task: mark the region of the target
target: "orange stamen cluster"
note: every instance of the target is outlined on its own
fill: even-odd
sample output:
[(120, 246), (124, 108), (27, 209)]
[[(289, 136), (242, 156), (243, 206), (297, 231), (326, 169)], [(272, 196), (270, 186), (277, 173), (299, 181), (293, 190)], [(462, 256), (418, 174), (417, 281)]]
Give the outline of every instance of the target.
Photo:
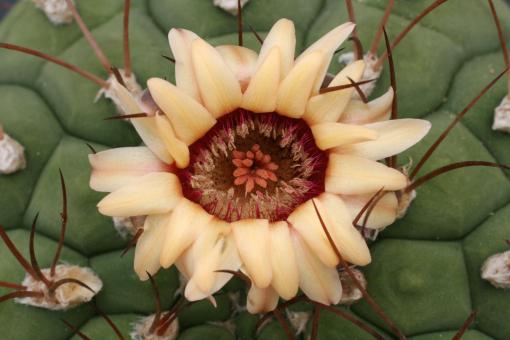
[(232, 162), (236, 167), (232, 175), (235, 177), (234, 185), (245, 185), (245, 193), (247, 194), (253, 191), (256, 185), (266, 189), (268, 183), (267, 180), (276, 182), (278, 178), (275, 173), (279, 166), (273, 162), (271, 162), (271, 156), (262, 152), (258, 144), (254, 144), (250, 150), (246, 152), (235, 150), (232, 152), (233, 158)]

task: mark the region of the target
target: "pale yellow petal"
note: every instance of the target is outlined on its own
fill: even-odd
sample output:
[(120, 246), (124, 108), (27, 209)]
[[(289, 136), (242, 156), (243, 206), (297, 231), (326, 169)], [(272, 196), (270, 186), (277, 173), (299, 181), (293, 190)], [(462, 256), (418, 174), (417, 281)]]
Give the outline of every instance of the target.
[(380, 122), (364, 125), (363, 127), (375, 131), (380, 136), (374, 141), (370, 141), (349, 145), (345, 145), (334, 149), (333, 152), (344, 154), (354, 155), (374, 160), (380, 160), (403, 152), (417, 143), (429, 132), (431, 125), (429, 121), (418, 119), (399, 119)]
[(342, 294), (342, 287), (336, 267), (327, 267), (321, 262), (300, 238), (296, 231), (291, 231), (291, 238), (296, 256), (299, 274), (301, 290), (312, 300), (329, 305), (330, 304), (336, 304), (340, 301)]
[(272, 275), (269, 248), (269, 225), (267, 220), (244, 219), (231, 224), (233, 233), (241, 259), (246, 269), (253, 281), (253, 284), (260, 288), (265, 288), (269, 286), (271, 282)]
[[(226, 239), (224, 247), (221, 251), (219, 264), (217, 270), (239, 271), (242, 263), (238, 252), (235, 240), (231, 233)], [(215, 273), (215, 281), (212, 289), (209, 294), (214, 294), (219, 290), (232, 278), (233, 274), (223, 273)]]
[(382, 188), (388, 191), (393, 191), (402, 189), (407, 186), (407, 178), (399, 171), (378, 162), (355, 156), (335, 154), (333, 152), (329, 157), (328, 165), (326, 172), (325, 186), (327, 192), (346, 195), (355, 195), (375, 192)]
[(280, 79), (280, 64), (281, 53), (279, 49), (275, 47), (270, 52), (265, 60), (259, 67), (254, 74), (247, 89), (243, 95), (243, 99), (241, 107), (247, 110), (260, 113), (263, 112), (273, 112), (276, 107), (276, 102)]
[(225, 239), (219, 236), (218, 233), (212, 230), (205, 230), (196, 241), (198, 250), (198, 254), (196, 254), (197, 262), (192, 276), (192, 280), (195, 280), (198, 288), (204, 292), (208, 292), (213, 288), (215, 275), (214, 271), (218, 268), (219, 264), (221, 250), (225, 243)]
[(290, 71), (294, 63), (294, 59), (296, 42), (294, 23), (287, 19), (280, 19), (274, 24), (264, 40), (263, 44), (260, 51), (258, 63), (259, 65), (264, 62), (271, 51), (275, 46), (280, 50), (280, 76), (282, 80)]
[(141, 280), (146, 280), (149, 278), (147, 273), (154, 275), (160, 269), (160, 256), (163, 246), (166, 232), (171, 213), (155, 215), (147, 215), (144, 226), (144, 231), (137, 242), (136, 247), (134, 261), (134, 269)]
[(227, 65), (219, 53), (210, 45), (202, 39), (196, 39), (192, 44), (192, 60), (196, 78), (203, 104), (214, 117), (218, 118), (239, 108), (242, 98), (242, 94), (240, 85), (234, 74)]
[(173, 128), (167, 118), (160, 115), (156, 115), (155, 119), (158, 127), (159, 134), (164, 142), (169, 152), (175, 161), (176, 166), (179, 168), (186, 168), (189, 164), (190, 158), (189, 149), (187, 145), (182, 141), (177, 138), (174, 132)]
[[(195, 239), (192, 242), (190, 246), (182, 252), (180, 256), (175, 260), (174, 264), (177, 269), (188, 284), (194, 271), (194, 267), (196, 263), (196, 259), (194, 257), (194, 250), (193, 250), (195, 242), (193, 242), (199, 235), (195, 235)], [(189, 287), (194, 289), (192, 290), (199, 290), (194, 283)], [(204, 296), (201, 298), (204, 298), (208, 295), (202, 292), (200, 293)], [(161, 257), (160, 259), (160, 265), (161, 263)]]
[(273, 275), (271, 284), (276, 292), (284, 299), (288, 300), (294, 297), (297, 293), (299, 285), (299, 276), (297, 268), (296, 260), (290, 236), (289, 227), (287, 222), (282, 221), (280, 222), (275, 222), (270, 224), (270, 257)]
[(290, 72), (282, 82), (279, 88), (276, 109), (279, 114), (293, 118), (300, 118), (304, 115), (307, 103), (312, 93), (313, 87), (316, 81), (318, 73), (324, 58), (323, 53), (317, 51), (309, 54), (296, 63)]
[[(188, 300), (193, 301), (201, 300), (210, 296), (218, 291), (232, 278), (233, 274), (214, 272), (214, 282), (212, 288), (208, 291), (205, 292), (198, 288), (197, 281), (194, 276), (190, 280), (187, 285), (185, 291), (185, 295)], [(241, 262), (233, 236), (231, 235), (226, 236), (224, 246), (221, 252), (218, 266), (215, 270), (221, 270), (238, 271), (241, 265)], [(184, 260), (179, 259), (177, 263), (179, 269), (184, 269), (187, 273), (191, 273), (198, 269), (199, 264), (195, 261), (194, 265), (189, 264), (185, 267)], [(186, 253), (190, 251), (189, 249)]]
[[(189, 280), (191, 280), (193, 275), (200, 263), (201, 259), (213, 246), (215, 240), (214, 235), (221, 237), (228, 234), (230, 231), (230, 227), (227, 223), (216, 218), (212, 217), (211, 219), (207, 219), (205, 227), (201, 228), (196, 236), (196, 241), (183, 252), (176, 261), (175, 264), (184, 276)], [(205, 219), (205, 212), (202, 212), (197, 209), (196, 215), (203, 215)], [(192, 206), (192, 208), (198, 208), (198, 204), (197, 206)]]
[(111, 193), (101, 200), (97, 205), (99, 210), (103, 215), (112, 216), (134, 216), (156, 214), (166, 213), (173, 209), (182, 196), (182, 192), (179, 179), (173, 174), (165, 172), (154, 172), (146, 175)]
[[(392, 224), (396, 218), (398, 205), (398, 201), (395, 192), (388, 192), (382, 197), (371, 211), (365, 227), (371, 229), (382, 229)], [(354, 219), (368, 202), (376, 193), (369, 193), (371, 194), (359, 195), (342, 195), (341, 197), (351, 214), (352, 219)], [(360, 225), (364, 220), (367, 212), (365, 212), (359, 221)]]
[[(229, 234), (226, 238), (225, 245), (221, 251), (219, 265), (217, 269), (219, 270), (238, 271), (241, 266), (241, 259), (238, 252), (236, 243), (233, 235)], [(215, 283), (211, 292), (211, 294), (216, 292), (220, 289), (232, 278), (233, 274), (223, 273), (216, 273), (215, 279)]]
[[(197, 286), (197, 282), (194, 280), (189, 280), (186, 284), (184, 291), (184, 294), (185, 298), (189, 301), (197, 301), (205, 299), (210, 295), (204, 292)], [(178, 266), (180, 272), (181, 270), (178, 264), (176, 265)]]
[(343, 259), (353, 264), (364, 266), (371, 262), (371, 256), (367, 245), (363, 237), (357, 229), (352, 224), (352, 218), (350, 212), (341, 198), (333, 194), (323, 193), (315, 200), (320, 214), (332, 237), (339, 252)]
[(242, 92), (245, 91), (255, 70), (258, 56), (256, 52), (245, 47), (232, 45), (222, 45), (215, 48), (219, 52), (226, 64), (233, 73), (240, 84)]
[(200, 235), (193, 246), (195, 262), (194, 268), (191, 280), (195, 280), (198, 288), (204, 292), (210, 292), (214, 285), (217, 273), (214, 272), (219, 269), (222, 253), (227, 244), (227, 237), (222, 233), (225, 231), (230, 229), (228, 223), (225, 222), (218, 219), (212, 219), (205, 230)]
[[(316, 206), (327, 230), (340, 254), (347, 261), (359, 265), (365, 265), (371, 262), (370, 253), (364, 239), (352, 224), (352, 218), (350, 212), (340, 198), (331, 194), (324, 193), (314, 200)], [(334, 249), (329, 240), (311, 199), (300, 206), (290, 215), (288, 219), (292, 226), (300, 235), (307, 245), (324, 264), (329, 267), (334, 267), (340, 262)]]
[(191, 43), (199, 37), (194, 33), (188, 30), (182, 29), (170, 29), (168, 36), (169, 43), (175, 60), (175, 75), (176, 83), (179, 89), (199, 102), (201, 101), (198, 86), (196, 82), (191, 56)]
[(90, 183), (90, 187), (94, 190), (102, 192), (110, 192), (116, 190), (149, 173), (154, 172), (163, 172), (169, 170), (169, 166), (164, 163), (152, 153), (150, 149), (146, 147), (122, 147), (99, 152), (94, 154), (89, 154), (89, 161), (92, 168)]
[(309, 55), (317, 52), (318, 51), (323, 54), (322, 63), (318, 71), (314, 86), (314, 91), (317, 92), (321, 86), (334, 53), (339, 47), (350, 35), (355, 27), (355, 23), (347, 22), (331, 30), (309, 47), (297, 58), (296, 62), (298, 62), (305, 58)]
[(189, 145), (203, 136), (216, 122), (216, 121), (206, 109), (192, 98), (167, 81), (159, 78), (150, 78), (147, 83), (148, 87), (153, 98), (157, 105), (162, 109), (169, 119), (178, 138)]
[(163, 161), (168, 164), (173, 164), (173, 159), (169, 153), (159, 133), (154, 117), (143, 117), (141, 118), (137, 118), (131, 119), (131, 123), (144, 143), (146, 145)]
[[(340, 262), (334, 251), (321, 224), (312, 202), (313, 201), (309, 200), (297, 207), (290, 215), (287, 220), (293, 229), (298, 232), (302, 239), (306, 242), (308, 246), (321, 261), (328, 267), (334, 267)], [(329, 232), (331, 233), (331, 225), (326, 225)]]
[[(309, 101), (303, 119), (310, 125), (326, 122), (334, 122), (338, 121), (347, 106), (351, 100), (354, 89), (354, 87), (344, 89), (325, 93), (314, 96)], [(360, 80), (363, 74), (365, 68), (365, 64), (363, 60), (358, 60), (348, 65), (343, 69), (337, 75), (327, 87), (332, 87), (350, 84), (349, 78), (356, 82)]]
[(389, 119), (391, 114), (391, 110), (394, 94), (392, 87), (383, 95), (367, 103), (364, 103), (360, 100), (351, 100), (340, 118), (340, 122), (351, 124), (367, 124), (375, 122), (384, 121)]
[(374, 130), (361, 126), (330, 122), (322, 123), (311, 126), (311, 129), (317, 145), (321, 150), (325, 150), (344, 145), (350, 145), (356, 143), (376, 140), (378, 137), (378, 133)]
[(277, 292), (270, 286), (266, 288), (259, 288), (254, 285), (252, 285), (249, 290), (247, 298), (247, 308), (248, 312), (252, 314), (265, 313), (272, 311), (277, 307), (278, 302), (279, 298)]
[[(192, 243), (187, 249), (182, 252), (180, 256), (176, 259), (174, 264), (180, 273), (186, 280), (189, 283), (194, 270), (194, 266), (196, 263), (194, 256), (193, 247), (194, 243)], [(208, 295), (202, 292), (203, 298), (204, 298)], [(193, 282), (193, 289), (198, 289)], [(160, 259), (160, 265), (161, 263), (161, 257)]]
[(199, 205), (184, 198), (182, 198), (174, 209), (170, 220), (169, 225), (160, 259), (160, 263), (162, 267), (166, 268), (170, 267), (185, 250), (196, 240), (200, 233), (206, 228), (213, 217), (205, 212), (205, 210)]
[[(163, 161), (168, 164), (172, 164), (173, 160), (160, 137), (153, 117), (146, 117), (144, 118), (136, 118), (130, 120), (138, 134), (146, 145)], [(119, 105), (125, 115), (132, 114), (143, 113), (145, 112), (128, 90), (123, 86), (114, 80), (111, 84), (111, 89), (115, 94)]]

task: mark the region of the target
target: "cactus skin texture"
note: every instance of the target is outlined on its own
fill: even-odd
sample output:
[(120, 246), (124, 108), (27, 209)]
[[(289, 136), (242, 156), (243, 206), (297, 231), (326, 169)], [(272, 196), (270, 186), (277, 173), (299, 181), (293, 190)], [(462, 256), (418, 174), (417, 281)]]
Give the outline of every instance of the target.
[[(36, 249), (41, 267), (49, 266), (59, 235), (60, 192), (58, 186), (58, 168), (66, 174), (69, 196), (69, 224), (62, 260), (92, 268), (103, 279), (104, 287), (97, 299), (98, 306), (109, 315), (128, 339), (132, 323), (154, 311), (153, 293), (149, 282), (140, 282), (132, 270), (133, 253), (120, 257), (125, 242), (116, 232), (110, 219), (99, 215), (95, 206), (102, 196), (89, 189), (88, 143), (98, 150), (119, 146), (138, 145), (140, 141), (128, 122), (102, 120), (116, 113), (113, 104), (103, 98), (94, 104), (97, 87), (72, 73), (38, 59), (9, 51), (0, 50), (0, 120), (8, 133), (25, 145), (28, 165), (25, 170), (11, 176), (0, 176), (0, 222), (18, 247), (28, 253), (28, 230), (35, 212), (40, 211)], [(479, 311), (476, 320), (463, 339), (510, 339), (510, 292), (496, 289), (480, 278), (480, 266), (489, 255), (509, 249), (504, 240), (510, 238), (510, 173), (495, 169), (463, 169), (422, 186), (406, 217), (387, 229), (372, 246), (373, 263), (364, 269), (368, 284), (368, 291), (409, 338), (418, 340), (451, 338), (473, 309)], [(417, 160), (452, 119), (504, 66), (492, 17), (486, 0), (450, 0), (424, 19), (394, 51), (399, 92), (399, 112), (402, 117), (424, 117), (433, 123), (433, 130), (425, 140), (406, 154)], [(173, 82), (173, 66), (160, 55), (170, 55), (166, 34), (171, 27), (186, 27), (216, 44), (237, 42), (236, 18), (213, 6), (213, 0), (135, 0), (132, 5), (130, 33), (133, 69), (142, 84), (151, 76), (166, 77)], [(105, 74), (75, 24), (56, 27), (29, 0), (18, 2), (0, 26), (0, 41), (23, 45), (55, 55), (105, 78)], [(428, 162), (423, 172), (456, 161), (475, 159), (510, 164), (510, 136), (491, 130), (493, 111), (507, 90), (503, 79), (475, 106)], [(92, 339), (117, 339), (108, 326), (87, 304), (66, 312), (52, 312), (9, 302), (0, 304), (1, 339), (69, 339), (72, 333), (59, 319), (64, 318)], [(299, 51), (339, 23), (347, 21), (347, 13), (342, 0), (252, 0), (244, 9), (245, 20), (263, 35), (280, 16), (295, 21)], [(250, 339), (255, 322), (254, 317), (243, 313), (231, 318), (233, 305), (227, 293), (243, 286), (233, 281), (217, 297), (218, 309), (205, 300), (187, 307), (180, 313), (181, 339)], [(77, 8), (115, 66), (122, 67), (122, 0), (77, 0)], [(358, 0), (354, 2), (360, 39), (367, 49), (387, 3), (382, 0)], [(371, 337), (346, 321), (323, 310), (319, 322), (318, 339), (363, 339)], [(394, 36), (415, 16), (432, 1), (397, 0), (387, 26), (390, 36)], [(179, 285), (177, 271), (163, 270), (155, 277), (161, 292), (162, 306), (169, 306)], [(20, 283), (24, 274), (5, 247), (0, 245), (0, 279)], [(387, 337), (391, 334), (364, 300), (350, 307), (349, 312), (371, 324)], [(273, 320), (258, 335), (260, 339), (286, 339), (284, 330)], [(510, 33), (510, 9), (500, 0), (494, 2), (506, 33)], [(382, 95), (390, 83), (386, 66), (372, 96)], [(245, 46), (258, 50), (260, 44), (248, 31), (245, 35)], [(224, 324), (209, 322), (230, 320), (237, 328), (237, 334), (231, 334)], [(333, 62), (331, 72), (339, 71), (341, 65)], [(309, 337), (311, 328), (309, 324), (303, 337)], [(8, 292), (0, 287), (0, 296)]]

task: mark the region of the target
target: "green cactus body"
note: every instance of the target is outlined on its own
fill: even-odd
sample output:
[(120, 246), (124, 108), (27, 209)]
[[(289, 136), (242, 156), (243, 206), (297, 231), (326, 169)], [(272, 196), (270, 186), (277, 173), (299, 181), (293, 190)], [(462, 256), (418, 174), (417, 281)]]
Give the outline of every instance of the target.
[[(113, 228), (111, 219), (100, 215), (95, 207), (102, 195), (89, 189), (88, 143), (97, 150), (120, 146), (135, 146), (141, 143), (133, 128), (125, 122), (102, 120), (115, 114), (115, 106), (105, 98), (94, 103), (98, 87), (72, 73), (33, 57), (0, 49), (0, 121), (8, 132), (25, 146), (28, 167), (17, 174), (0, 177), (0, 223), (27, 257), (28, 232), (35, 212), (40, 212), (36, 249), (41, 267), (50, 265), (59, 235), (61, 195), (58, 189), (58, 168), (65, 174), (69, 195), (69, 225), (61, 261), (91, 267), (103, 280), (104, 286), (97, 298), (98, 306), (111, 317), (125, 336), (129, 336), (133, 322), (154, 312), (153, 292), (149, 283), (140, 281), (132, 269), (133, 255), (119, 256), (126, 243)], [(479, 269), (486, 257), (509, 248), (503, 240), (510, 238), (510, 175), (498, 169), (468, 169), (444, 176), (418, 189), (418, 196), (405, 217), (386, 230), (372, 246), (373, 263), (363, 269), (368, 282), (368, 291), (404, 333), (413, 339), (449, 339), (474, 309), (478, 311), (478, 318), (464, 339), (508, 339), (510, 335), (510, 292), (496, 289), (480, 279)], [(409, 156), (416, 161), (453, 118), (504, 66), (487, 2), (483, 0), (450, 0), (424, 19), (394, 51), (398, 84), (399, 111), (403, 117), (425, 118), (433, 123), (433, 130), (424, 141), (399, 158), (404, 164)], [(141, 85), (150, 77), (165, 77), (173, 81), (173, 66), (160, 55), (169, 55), (166, 33), (174, 26), (190, 29), (214, 44), (235, 44), (237, 40), (236, 18), (213, 6), (213, 0), (137, 0), (132, 5), (130, 35), (133, 69)], [(55, 55), (104, 78), (105, 74), (75, 24), (55, 27), (29, 0), (18, 3), (0, 26), (0, 41), (23, 45)], [(491, 130), (493, 111), (505, 94), (505, 83), (501, 80), (470, 112), (427, 163), (424, 172), (455, 161), (475, 159), (510, 164), (510, 136)], [(73, 332), (58, 320), (62, 317), (93, 339), (116, 339), (115, 334), (90, 306), (84, 305), (66, 312), (52, 312), (10, 302), (0, 304), (0, 327), (3, 339), (68, 339)], [(284, 17), (295, 21), (299, 51), (347, 18), (344, 2), (337, 0), (253, 0), (244, 7), (245, 21), (264, 36), (277, 19)], [(217, 296), (218, 308), (213, 308), (208, 301), (201, 301), (184, 309), (179, 316), (181, 328), (180, 339), (250, 339), (255, 325), (253, 317), (243, 313), (232, 317), (234, 308), (228, 292), (243, 286), (233, 283)], [(114, 65), (122, 66), (122, 0), (76, 0), (80, 13)], [(386, 0), (356, 0), (355, 5), (359, 37), (368, 46), (384, 11)], [(318, 339), (362, 339), (371, 337), (358, 328), (328, 312), (321, 312)], [(390, 35), (396, 34), (431, 1), (401, 1), (397, 2), (386, 28)], [(179, 285), (177, 270), (162, 270), (155, 278), (160, 288), (163, 306), (169, 306)], [(364, 300), (345, 310), (390, 337), (391, 332)], [(0, 279), (20, 283), (25, 275), (3, 245), (0, 249)], [(285, 333), (276, 322), (270, 322), (259, 333), (260, 339), (286, 339)], [(498, 13), (506, 31), (510, 33), (510, 11), (502, 1), (496, 1)], [(386, 67), (372, 96), (381, 95), (388, 88), (389, 76)], [(254, 36), (245, 32), (245, 46), (258, 51), (260, 45)], [(235, 336), (220, 323), (232, 319), (237, 328)], [(330, 71), (335, 73), (343, 66), (334, 60)], [(307, 338), (312, 330), (309, 324), (302, 337)], [(9, 291), (0, 287), (0, 296)]]

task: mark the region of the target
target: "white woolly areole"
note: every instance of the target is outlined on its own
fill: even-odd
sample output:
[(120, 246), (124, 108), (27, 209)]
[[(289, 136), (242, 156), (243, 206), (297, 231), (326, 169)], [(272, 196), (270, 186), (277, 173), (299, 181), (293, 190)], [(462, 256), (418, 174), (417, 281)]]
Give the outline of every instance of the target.
[(48, 18), (53, 24), (57, 25), (64, 24), (70, 24), (73, 20), (73, 16), (71, 11), (67, 5), (66, 0), (33, 0), (33, 1), (37, 7), (44, 11)]
[[(112, 85), (116, 80), (115, 75), (112, 73), (105, 82), (109, 85), (108, 88), (101, 88), (97, 94), (95, 101), (101, 98), (102, 96), (113, 101), (119, 114), (124, 115), (120, 101), (112, 89)], [(124, 69), (118, 69), (118, 70), (122, 77), (125, 85), (129, 92), (136, 98), (142, 95), (143, 90), (137, 81), (135, 74), (132, 71), (129, 77), (125, 75)]]
[(129, 334), (133, 340), (176, 340), (179, 332), (179, 324), (177, 318), (172, 322), (164, 334), (160, 336), (155, 333), (157, 332), (149, 332), (154, 319), (155, 315), (154, 314), (141, 319), (138, 323), (134, 324), (133, 331)]
[[(342, 296), (339, 304), (350, 305), (360, 300), (363, 296), (362, 292), (357, 286), (350, 276), (345, 270), (339, 273), (342, 286)], [(367, 282), (362, 272), (356, 269), (351, 269), (351, 271), (354, 275), (357, 280), (362, 286), (366, 290)]]
[(247, 309), (246, 305), (242, 302), (241, 296), (240, 292), (230, 292), (229, 291), (228, 296), (232, 304), (232, 310), (236, 313), (240, 313), (246, 311)]
[(492, 128), (494, 130), (502, 131), (510, 134), (510, 100), (509, 96), (505, 96), (499, 106), (495, 110), (494, 120)]
[(403, 218), (406, 214), (413, 200), (416, 198), (417, 194), (415, 190), (411, 190), (413, 191), (407, 192), (401, 191), (403, 192), (398, 193), (398, 200), (397, 215), (397, 219), (399, 219)]
[(484, 263), (481, 269), (481, 275), (482, 279), (489, 281), (494, 287), (498, 288), (509, 289), (510, 287), (510, 251), (506, 251), (506, 252), (493, 255), (488, 258)]
[(26, 168), (26, 160), (24, 152), (24, 147), (19, 143), (8, 135), (4, 133), (3, 137), (0, 141), (0, 174), (10, 174), (22, 169)]
[[(238, 4), (237, 0), (214, 0), (214, 5), (221, 8), (226, 11), (233, 15), (237, 15), (238, 11)], [(243, 6), (250, 0), (242, 0), (241, 3), (241, 7), (245, 7)]]
[(112, 217), (114, 227), (119, 234), (124, 240), (131, 236), (135, 235), (138, 229), (143, 227), (146, 216), (135, 216), (133, 217)]
[[(406, 191), (406, 187), (396, 193), (398, 201), (397, 214), (396, 218), (399, 219), (403, 218), (406, 214), (412, 202), (417, 196), (416, 189), (409, 192)], [(407, 178), (408, 186), (411, 185), (411, 181), (409, 178), (409, 173), (413, 165), (412, 159), (409, 159), (408, 163), (402, 166), (400, 170)]]
[[(371, 53), (368, 53), (364, 55), (363, 59), (365, 63), (365, 69), (360, 81), (375, 80), (365, 84), (359, 86), (367, 97), (371, 95), (381, 74), (382, 67), (375, 68), (378, 60), (378, 56)], [(356, 60), (354, 52), (350, 52), (342, 54), (338, 57), (338, 62), (343, 64), (348, 65), (352, 63)], [(359, 99), (359, 94), (355, 91), (353, 93), (353, 97)]]
[(90, 301), (102, 288), (103, 284), (99, 277), (89, 268), (72, 265), (61, 264), (56, 266), (55, 276), (50, 277), (50, 268), (42, 269), (41, 272), (48, 278), (54, 282), (68, 278), (72, 278), (82, 282), (92, 289), (95, 293), (77, 284), (73, 283), (64, 284), (57, 288), (52, 296), (49, 292), (47, 288), (43, 282), (34, 280), (28, 273), (22, 283), (22, 285), (26, 286), (28, 291), (44, 292), (44, 297), (28, 297), (15, 299), (17, 303), (53, 310), (66, 310)]
[(312, 315), (308, 312), (298, 311), (293, 311), (287, 310), (287, 317), (291, 325), (295, 332), (296, 336), (305, 332), (306, 328), (306, 327), (311, 316)]

